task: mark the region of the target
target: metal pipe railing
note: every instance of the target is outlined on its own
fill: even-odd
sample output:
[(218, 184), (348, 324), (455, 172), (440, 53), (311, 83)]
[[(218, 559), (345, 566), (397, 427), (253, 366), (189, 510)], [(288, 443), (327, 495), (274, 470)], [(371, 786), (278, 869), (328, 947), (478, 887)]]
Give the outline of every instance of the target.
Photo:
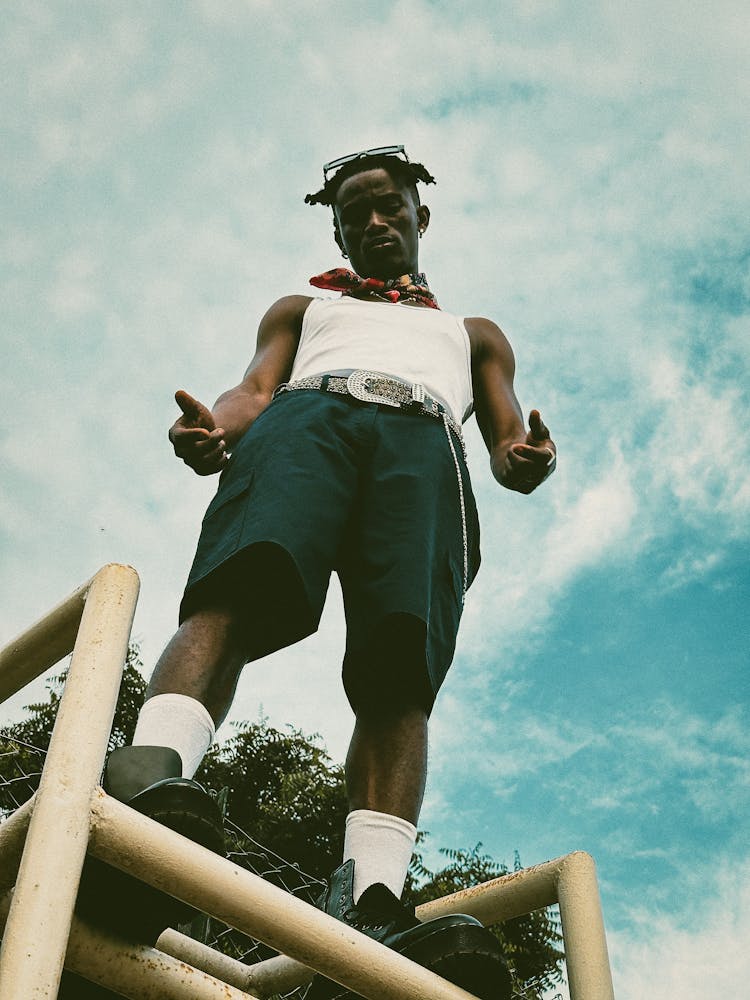
[[(453, 913), (469, 913), (486, 924), (494, 924), (557, 903), (560, 907), (571, 1000), (614, 1000), (614, 996), (594, 861), (588, 853), (579, 851), (481, 884), (417, 906), (416, 914), (422, 921)], [(265, 997), (303, 985), (310, 980), (310, 971), (298, 961), (283, 955), (248, 967), (233, 961), (224, 969), (228, 981)], [(159, 939), (159, 946), (170, 953), (218, 975), (218, 965), (213, 965), (210, 956), (204, 956), (191, 940), (170, 929)]]
[[(99, 571), (88, 586), (69, 671), (35, 801), (0, 954), (0, 996), (5, 1000), (45, 1000), (56, 995), (62, 970), (81, 871), (89, 837), (91, 796), (99, 781), (111, 729), (139, 586), (137, 575), (133, 568), (112, 564)], [(17, 658), (25, 651), (31, 658), (34, 669), (60, 651), (65, 655), (64, 643), (45, 638), (45, 619), (22, 636), (7, 659), (15, 681), (32, 673), (22, 669)], [(51, 614), (52, 625), (67, 637), (75, 614), (71, 608), (78, 600), (79, 591)]]
[(85, 604), (86, 595), (93, 581), (89, 580), (53, 609), (0, 650), (0, 704), (6, 700), (30, 682), (53, 666), (72, 651)]
[(614, 996), (605, 931), (597, 882), (595, 862), (591, 856), (584, 852), (577, 852), (566, 857), (557, 884), (569, 987), (572, 1000), (583, 998), (587, 1000), (614, 1000)]
[[(172, 928), (167, 928), (159, 937), (156, 946), (162, 952), (202, 970), (222, 981), (236, 988), (254, 993), (263, 998), (266, 994), (253, 989), (253, 970), (264, 962), (249, 965), (222, 953)], [(287, 992), (304, 983), (311, 980), (314, 974), (312, 970), (283, 956), (279, 956), (266, 961), (275, 962), (283, 961), (298, 970), (300, 975), (300, 979), (293, 979), (288, 987), (272, 991), (280, 993)]]
[(578, 851), (542, 864), (515, 872), (427, 903), (417, 909), (417, 915), (424, 920), (452, 912), (466, 912), (489, 924), (513, 918), (559, 902), (571, 1000), (615, 1000), (594, 860), (587, 852)]
[[(417, 915), (423, 920), (455, 912), (469, 912), (488, 924), (520, 915), (538, 907), (560, 902), (571, 996), (575, 1000), (611, 1000), (613, 993), (593, 859), (584, 852), (576, 852), (546, 863), (506, 875), (482, 884), (427, 903), (417, 908)], [(169, 928), (159, 939), (158, 948), (182, 963), (203, 971), (216, 980), (258, 997), (267, 997), (305, 984), (313, 976), (310, 968), (284, 954), (249, 967)], [(4, 872), (11, 870), (28, 818), (28, 803), (0, 828), (0, 858)], [(84, 964), (74, 967), (89, 978), (92, 970)], [(117, 979), (123, 995), (132, 996), (125, 989), (125, 980)], [(13, 881), (12, 873), (0, 887)], [(167, 972), (158, 982), (167, 984)], [(165, 999), (173, 994), (164, 992)]]
[(414, 996), (443, 1000), (469, 1000), (470, 994), (281, 889), (99, 792), (92, 802), (91, 852), (102, 860), (169, 893), (335, 980), (370, 1000), (413, 1000)]
[[(124, 941), (92, 927), (74, 916), (71, 927), (65, 965), (67, 969), (94, 983), (113, 990), (129, 1000), (255, 1000), (250, 993), (229, 986), (223, 981), (151, 947)], [(10, 895), (0, 899), (0, 934), (5, 923), (10, 905)]]
[(428, 902), (418, 908), (417, 913), (421, 921), (456, 912), (469, 913), (487, 925), (513, 918), (553, 904), (557, 902), (557, 882), (567, 857), (561, 857), (532, 867), (504, 875), (480, 884)]
[(0, 896), (15, 885), (18, 871), (23, 853), (28, 828), (35, 804), (36, 794), (0, 824)]
[[(74, 650), (38, 793), (0, 826), (0, 894), (15, 884), (0, 956), (0, 996), (5, 1000), (46, 1000), (56, 995), (66, 948), (68, 967), (135, 1000), (266, 997), (309, 981), (313, 968), (372, 1000), (404, 1000), (416, 996), (442, 1000), (470, 1000), (466, 992), (259, 878), (106, 796), (97, 786), (106, 750), (138, 592), (138, 577), (130, 567), (110, 564), (0, 652), (0, 702)], [(577, 852), (426, 903), (416, 910), (420, 920), (463, 911), (489, 924), (559, 902), (571, 1000), (614, 1000), (594, 861), (587, 853)], [(130, 945), (90, 928), (72, 916), (86, 847), (103, 860), (169, 892), (284, 953), (278, 957), (247, 967), (169, 929), (158, 941), (163, 951)]]

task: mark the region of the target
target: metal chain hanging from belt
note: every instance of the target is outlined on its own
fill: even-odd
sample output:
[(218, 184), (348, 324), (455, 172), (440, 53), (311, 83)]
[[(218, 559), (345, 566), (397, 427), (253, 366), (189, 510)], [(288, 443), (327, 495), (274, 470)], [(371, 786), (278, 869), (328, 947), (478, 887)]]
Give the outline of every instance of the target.
[(447, 420), (444, 416), (444, 425), (456, 472), (457, 478), (461, 519), (462, 529), (463, 557), (463, 574), (461, 603), (463, 607), (468, 586), (468, 539), (465, 497), (461, 469), (451, 435), (451, 428)]

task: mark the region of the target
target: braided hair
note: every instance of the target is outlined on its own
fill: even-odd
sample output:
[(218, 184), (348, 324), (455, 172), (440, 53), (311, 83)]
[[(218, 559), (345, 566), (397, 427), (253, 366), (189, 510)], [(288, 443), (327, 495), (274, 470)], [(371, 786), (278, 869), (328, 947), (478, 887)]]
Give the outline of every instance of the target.
[(317, 193), (305, 195), (305, 203), (312, 205), (318, 204), (333, 207), (339, 189), (343, 181), (352, 176), (367, 170), (383, 168), (396, 178), (404, 182), (416, 192), (416, 183), (432, 184), (436, 181), (423, 164), (409, 161), (405, 161), (394, 155), (363, 155), (342, 165), (334, 174), (327, 179), (323, 187)]

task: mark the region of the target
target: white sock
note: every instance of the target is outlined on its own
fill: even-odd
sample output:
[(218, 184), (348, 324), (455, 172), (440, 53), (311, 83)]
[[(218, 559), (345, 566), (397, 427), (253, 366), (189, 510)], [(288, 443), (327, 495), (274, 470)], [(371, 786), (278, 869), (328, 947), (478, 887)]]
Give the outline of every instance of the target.
[(133, 746), (152, 746), (169, 747), (178, 752), (182, 760), (182, 777), (192, 778), (215, 736), (215, 727), (209, 712), (201, 702), (188, 696), (175, 693), (168, 693), (155, 696), (147, 700), (140, 711), (133, 739)]
[(400, 899), (416, 839), (417, 830), (411, 823), (399, 817), (370, 810), (361, 809), (349, 813), (346, 820), (344, 847), (344, 861), (355, 860), (353, 901), (356, 903), (364, 890), (376, 883), (383, 883)]

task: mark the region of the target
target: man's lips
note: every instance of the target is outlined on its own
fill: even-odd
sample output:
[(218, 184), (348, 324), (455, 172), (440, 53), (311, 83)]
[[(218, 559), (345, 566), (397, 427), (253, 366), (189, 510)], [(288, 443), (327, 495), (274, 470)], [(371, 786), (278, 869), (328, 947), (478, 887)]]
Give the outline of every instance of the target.
[(391, 237), (380, 236), (366, 242), (364, 246), (365, 251), (370, 251), (370, 250), (388, 246), (395, 245), (395, 240)]

